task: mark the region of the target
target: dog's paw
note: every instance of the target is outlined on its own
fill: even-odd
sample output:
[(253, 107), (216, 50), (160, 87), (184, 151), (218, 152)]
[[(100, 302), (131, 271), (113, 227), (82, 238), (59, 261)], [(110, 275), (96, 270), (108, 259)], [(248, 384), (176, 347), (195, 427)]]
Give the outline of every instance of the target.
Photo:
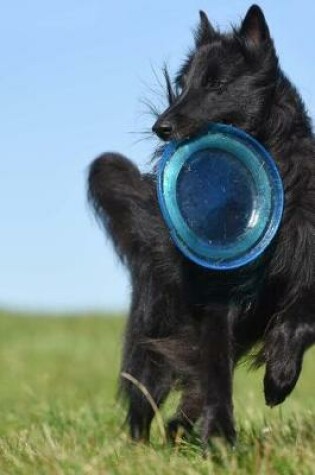
[(233, 446), (236, 440), (236, 434), (232, 412), (231, 408), (227, 405), (212, 405), (210, 406), (206, 406), (203, 410), (201, 421), (201, 439), (204, 446), (206, 447), (211, 438), (216, 436), (220, 436), (222, 437)]
[(193, 425), (189, 422), (180, 417), (175, 417), (168, 422), (166, 429), (167, 438), (168, 442), (172, 444), (178, 444), (181, 440), (186, 439), (191, 435), (193, 429)]
[(145, 443), (149, 442), (150, 436), (150, 428), (151, 420), (145, 417), (145, 411), (141, 412), (134, 410), (130, 410), (127, 416), (126, 421), (129, 426), (129, 430), (130, 438), (135, 442), (140, 442)]
[(264, 391), (266, 404), (271, 407), (281, 404), (292, 391), (294, 388), (298, 379), (301, 369), (301, 362), (292, 360), (286, 361), (287, 362), (280, 361), (276, 363), (267, 362), (264, 380)]
[(167, 441), (172, 444), (176, 444), (181, 440), (187, 437), (190, 433), (192, 429), (192, 425), (187, 426), (180, 417), (176, 418), (172, 419), (167, 423), (166, 430)]

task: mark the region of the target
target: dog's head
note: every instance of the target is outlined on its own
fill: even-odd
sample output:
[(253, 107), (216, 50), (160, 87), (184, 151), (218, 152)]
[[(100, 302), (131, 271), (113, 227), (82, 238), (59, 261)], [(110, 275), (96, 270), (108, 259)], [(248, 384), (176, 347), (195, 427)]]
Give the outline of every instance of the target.
[(248, 11), (239, 28), (233, 29), (231, 33), (222, 34), (215, 30), (204, 12), (200, 12), (200, 23), (195, 35), (195, 49), (189, 56), (177, 75), (175, 83), (177, 93), (173, 93), (169, 83), (169, 106), (158, 118), (152, 129), (163, 140), (188, 138), (197, 133), (210, 122), (218, 122), (232, 124), (253, 133), (257, 131), (257, 127), (263, 122), (271, 102), (278, 72), (278, 62), (267, 24), (262, 11), (258, 6), (253, 5)]

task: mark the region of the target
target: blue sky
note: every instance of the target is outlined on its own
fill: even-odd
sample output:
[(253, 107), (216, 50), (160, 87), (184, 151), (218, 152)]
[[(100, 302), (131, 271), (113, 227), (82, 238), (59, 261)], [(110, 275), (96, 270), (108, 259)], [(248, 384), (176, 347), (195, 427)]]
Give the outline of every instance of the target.
[[(2, 2), (0, 20), (0, 214), (1, 221), (0, 271), (0, 307), (53, 310), (126, 309), (129, 301), (128, 273), (120, 266), (111, 247), (98, 228), (86, 204), (85, 185), (87, 167), (92, 159), (105, 150), (118, 150), (131, 158), (140, 166), (145, 168), (155, 142), (139, 142), (142, 130), (151, 126), (152, 119), (146, 115), (140, 101), (143, 96), (152, 97), (149, 87), (157, 88), (154, 73), (166, 60), (174, 71), (192, 42), (191, 31), (198, 20), (198, 9), (204, 9), (215, 24), (224, 28), (239, 21), (252, 3), (244, 0), (220, 1), (171, 0), (147, 1), (74, 0), (47, 2), (32, 0), (25, 2)], [(314, 1), (265, 0), (261, 2), (281, 59), (282, 66), (301, 91), (311, 115), (315, 113)]]

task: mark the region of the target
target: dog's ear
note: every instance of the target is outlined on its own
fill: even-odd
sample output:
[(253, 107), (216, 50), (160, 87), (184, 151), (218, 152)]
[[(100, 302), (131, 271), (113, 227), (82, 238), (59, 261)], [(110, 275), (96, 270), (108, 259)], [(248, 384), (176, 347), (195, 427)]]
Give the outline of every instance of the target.
[(265, 41), (270, 39), (270, 34), (268, 26), (263, 13), (260, 7), (256, 5), (252, 5), (249, 9), (242, 23), (240, 30), (240, 35), (250, 44), (257, 46), (261, 45)]
[(198, 48), (205, 44), (210, 43), (213, 38), (214, 38), (216, 34), (215, 30), (211, 24), (205, 12), (203, 11), (199, 11), (200, 18), (200, 22), (198, 27), (195, 33), (195, 43), (197, 48)]

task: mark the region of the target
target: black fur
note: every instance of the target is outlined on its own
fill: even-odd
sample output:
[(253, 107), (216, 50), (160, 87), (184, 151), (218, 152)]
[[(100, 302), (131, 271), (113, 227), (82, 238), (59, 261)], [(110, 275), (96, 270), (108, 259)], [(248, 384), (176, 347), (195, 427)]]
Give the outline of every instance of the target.
[[(133, 290), (130, 315), (126, 331), (122, 370), (130, 374), (145, 386), (157, 404), (162, 404), (173, 386), (178, 383), (182, 389), (182, 400), (177, 413), (168, 425), (169, 437), (173, 437), (180, 425), (189, 431), (200, 418), (202, 439), (205, 444), (213, 434), (220, 433), (233, 443), (235, 436), (232, 399), (232, 377), (235, 364), (259, 341), (262, 347), (254, 361), (256, 365), (265, 364), (264, 388), (266, 403), (271, 406), (281, 403), (290, 393), (298, 380), (305, 350), (315, 342), (315, 302), (314, 298), (315, 258), (315, 144), (310, 122), (299, 94), (281, 70), (265, 18), (259, 7), (252, 6), (240, 26), (228, 34), (221, 34), (212, 27), (206, 15), (201, 11), (201, 21), (195, 36), (195, 47), (180, 70), (176, 80), (176, 94), (166, 72), (169, 106), (158, 118), (153, 130), (164, 140), (192, 136), (210, 121), (229, 123), (244, 129), (262, 142), (275, 158), (284, 182), (285, 192), (285, 211), (281, 228), (273, 249), (261, 268), (247, 269), (240, 282), (232, 273), (228, 276), (210, 273), (185, 259), (173, 245), (158, 208), (154, 173), (142, 175), (129, 160), (115, 153), (107, 153), (95, 160), (91, 166), (89, 176), (89, 198), (112, 240), (120, 257), (130, 270)], [(154, 414), (150, 404), (135, 385), (122, 378), (121, 389), (128, 402), (128, 420), (132, 437), (136, 439), (147, 439)]]

